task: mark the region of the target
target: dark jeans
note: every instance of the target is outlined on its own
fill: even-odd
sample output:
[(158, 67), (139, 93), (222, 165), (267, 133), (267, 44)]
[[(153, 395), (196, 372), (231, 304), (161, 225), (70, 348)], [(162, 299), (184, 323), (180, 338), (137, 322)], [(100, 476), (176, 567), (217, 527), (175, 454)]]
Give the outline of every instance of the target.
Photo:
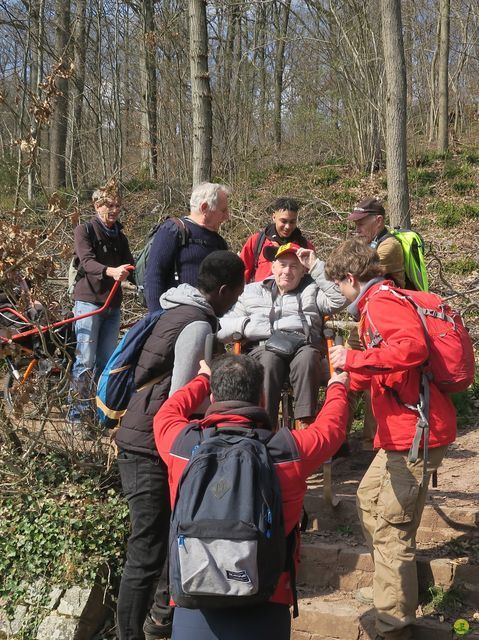
[(208, 610), (176, 608), (173, 626), (172, 640), (289, 640), (291, 632), (291, 619), (288, 605), (266, 603), (261, 605), (231, 609)]
[(117, 459), (123, 491), (128, 502), (131, 525), (131, 531), (127, 546), (126, 560), (120, 584), (117, 609), (117, 623), (119, 640), (145, 640), (142, 627), (152, 601), (151, 614), (158, 621), (170, 617), (167, 566), (165, 560), (167, 556), (170, 514), (170, 506), (167, 467), (161, 459), (132, 452), (121, 451)]

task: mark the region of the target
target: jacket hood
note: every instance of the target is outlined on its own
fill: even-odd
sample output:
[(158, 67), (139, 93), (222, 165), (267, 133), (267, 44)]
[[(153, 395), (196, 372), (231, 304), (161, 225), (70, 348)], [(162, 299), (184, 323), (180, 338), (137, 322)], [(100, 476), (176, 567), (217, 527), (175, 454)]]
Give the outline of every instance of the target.
[(208, 315), (215, 317), (215, 314), (213, 309), (199, 290), (189, 284), (184, 283), (179, 285), (178, 287), (171, 288), (161, 295), (160, 300), (161, 307), (166, 310), (174, 308), (180, 305), (188, 305), (197, 307), (203, 310)]
[(253, 404), (241, 401), (224, 401), (211, 404), (206, 411), (205, 417), (201, 422), (202, 426), (207, 428), (221, 422), (237, 423), (239, 425), (247, 426), (248, 423), (254, 423), (255, 428), (259, 428), (272, 430), (272, 426), (268, 415), (264, 408)]

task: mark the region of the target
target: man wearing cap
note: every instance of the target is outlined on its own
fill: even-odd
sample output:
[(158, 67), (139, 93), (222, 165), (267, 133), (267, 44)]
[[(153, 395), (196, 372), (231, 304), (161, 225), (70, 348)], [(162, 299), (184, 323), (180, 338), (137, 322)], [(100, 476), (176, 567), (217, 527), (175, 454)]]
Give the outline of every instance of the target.
[[(305, 249), (294, 243), (287, 243), (277, 249), (272, 247), (273, 254), (266, 253), (272, 260), (272, 275), (263, 281), (247, 285), (235, 306), (222, 319), (218, 338), (224, 342), (245, 340), (246, 350), (262, 364), (265, 370), (264, 388), (265, 394), (265, 405), (273, 425), (277, 424), (279, 403), (283, 384), (289, 377), (295, 398), (294, 414), (297, 420), (306, 424), (317, 414), (317, 398), (320, 385), (326, 383), (329, 375), (322, 332), (324, 315), (330, 315), (342, 309), (347, 304), (336, 286), (325, 279), (323, 262), (319, 260), (311, 249)], [(270, 339), (273, 333), (273, 342), (277, 337), (281, 339), (300, 336), (304, 342), (290, 355), (279, 355)]]
[(389, 232), (385, 224), (385, 211), (382, 202), (375, 198), (368, 198), (363, 200), (355, 206), (351, 214), (348, 216), (348, 220), (354, 222), (356, 227), (356, 234), (365, 240), (378, 253), (381, 265), (385, 268), (387, 277), (393, 280), (398, 287), (405, 288), (405, 278), (403, 252), (400, 244)]
[(308, 249), (314, 250), (314, 246), (302, 233), (297, 224), (300, 205), (297, 200), (287, 197), (279, 197), (270, 205), (269, 210), (272, 215), (272, 223), (268, 224), (264, 229), (250, 236), (246, 241), (239, 254), (245, 265), (245, 283), (260, 282), (271, 275), (271, 259), (268, 255), (269, 247), (277, 248), (291, 242)]
[[(367, 198), (358, 203), (347, 219), (355, 223), (357, 236), (363, 239), (371, 248), (376, 249), (381, 265), (385, 268), (386, 277), (392, 279), (399, 288), (405, 288), (405, 277), (403, 253), (401, 245), (389, 232), (385, 224), (385, 210), (381, 201), (375, 198)], [(365, 391), (364, 396), (364, 421), (362, 437), (363, 450), (372, 450), (373, 442), (377, 427), (376, 421), (372, 412), (369, 391)], [(348, 343), (351, 348), (357, 350), (363, 350), (357, 331), (353, 329), (348, 339)], [(355, 406), (359, 398), (357, 393), (351, 391), (351, 407)], [(354, 410), (350, 410), (349, 433), (354, 415)]]

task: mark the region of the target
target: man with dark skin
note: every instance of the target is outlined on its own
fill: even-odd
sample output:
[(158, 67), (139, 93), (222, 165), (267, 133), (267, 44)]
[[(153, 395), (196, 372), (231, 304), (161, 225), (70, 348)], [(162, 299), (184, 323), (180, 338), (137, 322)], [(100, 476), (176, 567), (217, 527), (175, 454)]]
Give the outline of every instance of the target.
[(271, 275), (271, 260), (268, 256), (268, 247), (278, 247), (290, 242), (296, 243), (303, 248), (314, 250), (313, 244), (303, 236), (298, 226), (298, 213), (300, 206), (298, 202), (291, 198), (280, 197), (276, 199), (269, 208), (272, 215), (272, 222), (262, 230), (249, 237), (240, 252), (240, 256), (245, 265), (245, 283), (260, 282)]

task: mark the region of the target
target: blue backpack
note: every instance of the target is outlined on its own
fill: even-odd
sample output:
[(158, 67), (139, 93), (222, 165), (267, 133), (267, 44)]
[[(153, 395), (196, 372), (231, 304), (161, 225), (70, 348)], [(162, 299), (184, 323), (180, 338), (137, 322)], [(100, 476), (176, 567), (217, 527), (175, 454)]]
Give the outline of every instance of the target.
[(126, 411), (130, 399), (135, 390), (134, 379), (135, 368), (142, 349), (164, 310), (161, 309), (147, 315), (136, 323), (124, 336), (109, 359), (99, 379), (96, 398), (97, 412), (100, 424), (108, 428), (114, 428)]
[[(274, 464), (266, 445), (272, 433), (231, 424), (207, 429), (200, 443), (194, 447), (191, 457), (182, 474), (171, 519), (169, 563), (171, 593), (176, 605), (188, 608), (215, 608), (245, 606), (268, 601), (276, 587), (281, 573), (288, 569), (287, 539), (284, 530), (280, 487)], [(200, 429), (199, 425), (192, 424), (191, 429)]]

